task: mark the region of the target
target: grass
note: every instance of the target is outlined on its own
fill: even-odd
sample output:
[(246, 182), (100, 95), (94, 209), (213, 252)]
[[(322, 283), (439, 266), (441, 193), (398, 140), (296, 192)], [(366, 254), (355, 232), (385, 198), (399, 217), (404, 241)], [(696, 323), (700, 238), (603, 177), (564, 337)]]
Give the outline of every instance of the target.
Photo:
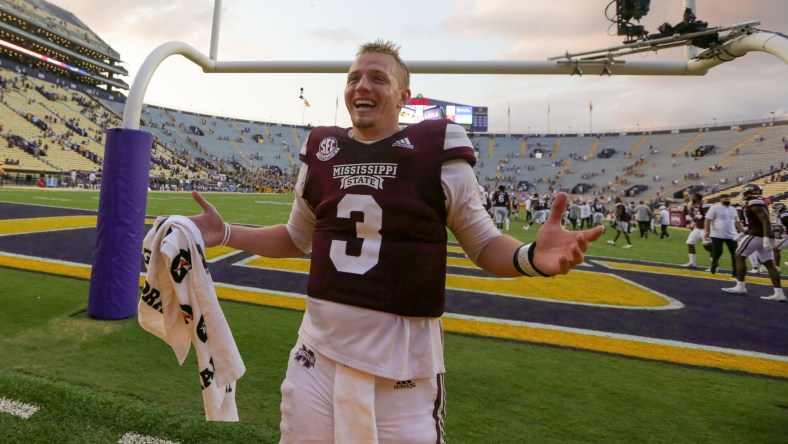
[[(96, 321), (85, 316), (88, 281), (0, 268), (0, 396), (40, 406), (42, 411), (26, 420), (0, 413), (0, 434), (3, 443), (115, 443), (128, 431), (186, 443), (262, 443), (278, 441), (279, 387), (301, 318), (301, 312), (225, 301), (221, 303), (247, 367), (247, 374), (238, 382), (239, 423), (205, 423), (193, 353), (180, 368), (168, 346), (140, 329), (135, 318), (119, 321)], [(736, 442), (783, 443), (788, 425), (788, 385), (785, 380), (689, 367), (557, 347), (452, 334), (446, 334), (446, 347), (448, 404), (447, 443), (589, 442), (700, 443)], [(233, 222), (256, 224), (284, 221), (290, 208), (286, 205), (254, 202), (288, 202), (289, 196), (215, 194), (208, 197)], [(630, 251), (598, 242), (591, 247), (591, 255), (653, 260), (663, 257), (675, 263), (686, 261), (686, 249), (676, 229), (673, 241), (633, 239), (636, 247)], [(26, 201), (95, 209), (98, 193), (0, 189), (0, 201)], [(192, 214), (198, 210), (187, 194), (151, 193), (147, 214)], [(528, 241), (535, 231), (514, 230), (517, 236)], [(67, 199), (49, 202), (35, 197)]]
[[(301, 316), (298, 312), (226, 302), (222, 305), (248, 369), (238, 385), (239, 424), (204, 423), (193, 353), (180, 368), (168, 347), (141, 330), (134, 319), (110, 322), (88, 319), (83, 313), (87, 282), (12, 270), (0, 270), (2, 299), (0, 307), (0, 346), (4, 356), (0, 379), (0, 396), (44, 407), (41, 413), (26, 421), (0, 414), (0, 429), (7, 442), (114, 442), (129, 431), (183, 442), (222, 442), (227, 443), (276, 442), (278, 423), (279, 386)], [(781, 442), (787, 421), (788, 384), (782, 380), (671, 365), (575, 350), (459, 335), (447, 334), (448, 441), (457, 443), (516, 442)]]
[[(688, 261), (686, 241), (688, 229), (670, 228), (673, 240), (660, 240), (653, 232), (649, 238), (641, 239), (637, 233), (629, 234), (635, 248), (629, 249), (622, 248), (625, 242), (622, 236), (616, 245), (610, 245), (605, 242), (614, 238), (615, 230), (608, 226), (606, 232), (601, 239), (591, 245), (587, 254), (596, 257), (606, 257), (673, 264), (682, 264)], [(287, 222), (293, 195), (279, 195), (228, 193), (206, 193), (206, 198), (212, 203), (228, 222), (253, 225), (268, 225)], [(0, 201), (46, 205), (93, 210), (98, 208), (99, 193), (97, 191), (44, 189), (2, 188), (0, 192)], [(151, 192), (148, 197), (147, 208), (147, 215), (183, 214), (187, 215), (200, 213), (200, 209), (191, 197), (190, 193), (164, 192)], [(538, 225), (527, 231), (522, 229), (525, 221), (512, 220), (508, 234), (526, 242), (534, 241)], [(709, 257), (702, 248), (698, 246), (698, 267), (706, 267), (710, 265)], [(725, 268), (730, 266), (730, 260), (726, 252), (721, 259), (721, 267)]]

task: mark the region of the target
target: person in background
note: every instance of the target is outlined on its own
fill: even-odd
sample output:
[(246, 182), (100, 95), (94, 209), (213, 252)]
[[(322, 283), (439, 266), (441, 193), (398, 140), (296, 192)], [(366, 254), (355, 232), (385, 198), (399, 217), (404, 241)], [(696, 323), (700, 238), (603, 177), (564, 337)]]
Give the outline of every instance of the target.
[(628, 243), (622, 247), (624, 248), (632, 248), (632, 244), (628, 234), (629, 230), (630, 214), (626, 205), (620, 197), (616, 196), (614, 200), (615, 204), (615, 222), (616, 234), (613, 240), (608, 240), (608, 244), (614, 245), (623, 232), (625, 238)]
[(598, 200), (600, 199), (595, 198), (591, 206), (592, 211), (593, 215), (593, 225), (594, 227), (603, 225), (604, 214), (605, 212), (605, 208), (603, 203)]
[(773, 251), (775, 245), (768, 213), (768, 207), (762, 196), (762, 188), (756, 184), (747, 184), (742, 189), (741, 193), (744, 200), (744, 214), (747, 221), (747, 230), (744, 236), (740, 239), (736, 252), (736, 274), (737, 282), (734, 287), (724, 288), (722, 290), (729, 293), (747, 295), (745, 284), (746, 266), (745, 257), (752, 254), (756, 254), (761, 262), (767, 269), (773, 286), (773, 294), (769, 296), (762, 296), (761, 299), (770, 301), (785, 302), (786, 298), (781, 287), (780, 275), (775, 265)]
[(581, 211), (579, 199), (575, 199), (569, 206), (567, 214), (568, 220), (571, 225), (573, 230), (576, 230), (578, 227), (578, 223), (581, 218)]
[(661, 228), (660, 240), (666, 237), (670, 240), (672, 239), (672, 235), (668, 233), (668, 228), (670, 224), (670, 216), (669, 212), (666, 207), (663, 205), (659, 207), (658, 215)]
[[(788, 249), (788, 207), (782, 203), (778, 203), (773, 206), (776, 222), (781, 228), (782, 234), (783, 236), (781, 240), (777, 242), (774, 249), (775, 261), (776, 264), (780, 264), (781, 260), (781, 251), (787, 249)], [(784, 265), (788, 265), (787, 261)]]
[(713, 205), (706, 214), (704, 229), (704, 243), (710, 243), (711, 247), (711, 266), (709, 270), (711, 274), (716, 274), (719, 264), (719, 259), (723, 252), (723, 244), (728, 250), (731, 257), (732, 270), (731, 275), (736, 278), (736, 262), (735, 255), (737, 244), (736, 240), (740, 237), (739, 234), (743, 231), (743, 227), (738, 218), (737, 212), (731, 205), (731, 197), (727, 194), (723, 194), (719, 204)]
[(635, 220), (637, 221), (641, 239), (642, 238), (647, 238), (650, 230), (650, 223), (653, 217), (651, 209), (641, 200), (638, 205), (634, 208)]
[(687, 207), (687, 212), (691, 225), (691, 230), (686, 241), (688, 248), (689, 261), (681, 266), (688, 268), (697, 268), (696, 244), (704, 240), (705, 215), (711, 205), (703, 201), (703, 197), (701, 193), (697, 193), (692, 196), (691, 204)]
[(494, 220), (500, 232), (504, 232), (504, 226), (505, 222), (508, 217), (511, 206), (509, 196), (504, 185), (499, 185), (497, 190), (493, 192), (491, 199), (493, 210)]
[(587, 200), (583, 200), (580, 205), (580, 214), (581, 220), (580, 229), (584, 228), (588, 229), (592, 228), (592, 213), (590, 204)]

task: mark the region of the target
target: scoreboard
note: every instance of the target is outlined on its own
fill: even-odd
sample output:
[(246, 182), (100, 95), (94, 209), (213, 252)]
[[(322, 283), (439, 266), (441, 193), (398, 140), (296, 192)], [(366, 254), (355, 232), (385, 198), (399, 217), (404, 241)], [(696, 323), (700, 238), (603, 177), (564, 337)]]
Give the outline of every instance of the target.
[(448, 119), (460, 125), (473, 132), (486, 132), (488, 127), (488, 108), (454, 103), (418, 96), (411, 99), (400, 112), (399, 123), (405, 125), (417, 123), (425, 120), (444, 119)]

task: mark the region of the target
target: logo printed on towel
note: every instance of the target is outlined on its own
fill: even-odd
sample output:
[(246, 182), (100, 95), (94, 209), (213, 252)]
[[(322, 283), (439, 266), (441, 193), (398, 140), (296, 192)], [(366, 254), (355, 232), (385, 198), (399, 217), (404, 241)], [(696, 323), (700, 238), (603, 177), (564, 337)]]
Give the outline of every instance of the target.
[(181, 249), (179, 254), (173, 259), (171, 266), (171, 273), (172, 277), (175, 282), (180, 284), (182, 282), (186, 275), (192, 268), (190, 251)]
[(209, 361), (209, 366), (204, 369), (200, 371), (201, 387), (203, 390), (211, 386), (214, 379), (215, 373), (215, 368), (212, 356)]
[(294, 359), (299, 362), (307, 369), (314, 367), (316, 360), (314, 354), (311, 350), (307, 349), (305, 345), (301, 345), (303, 346), (294, 354)]
[(152, 287), (152, 285), (146, 280), (144, 283), (144, 287), (142, 291), (141, 300), (147, 304), (150, 307), (156, 310), (160, 313), (163, 313), (162, 303), (161, 298), (160, 291)]
[(200, 244), (196, 244), (196, 247), (200, 256), (200, 259), (206, 274), (210, 274), (210, 272), (208, 268), (208, 266), (205, 255), (202, 248)]
[(207, 329), (205, 325), (205, 321), (204, 316), (201, 315), (198, 321), (196, 328), (196, 333), (201, 342), (206, 343), (208, 339)]
[(190, 305), (182, 304), (180, 306), (184, 320), (185, 324), (190, 324), (190, 322), (194, 319), (192, 307)]

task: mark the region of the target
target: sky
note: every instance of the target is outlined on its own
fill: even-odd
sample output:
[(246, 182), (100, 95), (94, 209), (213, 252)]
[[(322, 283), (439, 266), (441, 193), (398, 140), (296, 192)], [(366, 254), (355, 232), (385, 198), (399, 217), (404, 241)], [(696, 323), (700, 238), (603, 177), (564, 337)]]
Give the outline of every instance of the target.
[[(218, 61), (351, 61), (361, 43), (381, 38), (398, 42), (404, 62), (421, 60), (542, 61), (554, 56), (616, 46), (624, 42), (604, 14), (610, 0), (403, 0), (393, 1), (323, 0), (223, 0), (218, 51)], [(489, 108), (489, 131), (497, 133), (630, 131), (694, 125), (729, 124), (756, 119), (788, 116), (788, 64), (765, 52), (750, 52), (746, 56), (713, 68), (704, 76), (495, 75), (491, 74), (458, 75), (414, 74), (411, 80), (412, 95)], [(183, 110), (255, 120), (299, 124), (351, 126), (343, 101), (344, 74), (208, 74), (182, 56), (171, 56), (158, 67), (145, 93), (145, 103)], [(180, 40), (209, 55), (214, 2), (210, 0), (48, 0), (76, 15), (120, 54), (130, 75), (124, 79), (130, 85), (146, 57), (160, 44)], [(788, 34), (788, 11), (784, 0), (696, 0), (696, 16), (713, 27), (760, 20), (759, 29)], [(650, 12), (639, 22), (651, 33), (665, 21), (673, 25), (681, 21), (685, 0), (652, 0)], [(682, 60), (683, 47), (628, 56), (626, 60)], [(301, 87), (309, 103), (307, 108), (299, 98)]]

